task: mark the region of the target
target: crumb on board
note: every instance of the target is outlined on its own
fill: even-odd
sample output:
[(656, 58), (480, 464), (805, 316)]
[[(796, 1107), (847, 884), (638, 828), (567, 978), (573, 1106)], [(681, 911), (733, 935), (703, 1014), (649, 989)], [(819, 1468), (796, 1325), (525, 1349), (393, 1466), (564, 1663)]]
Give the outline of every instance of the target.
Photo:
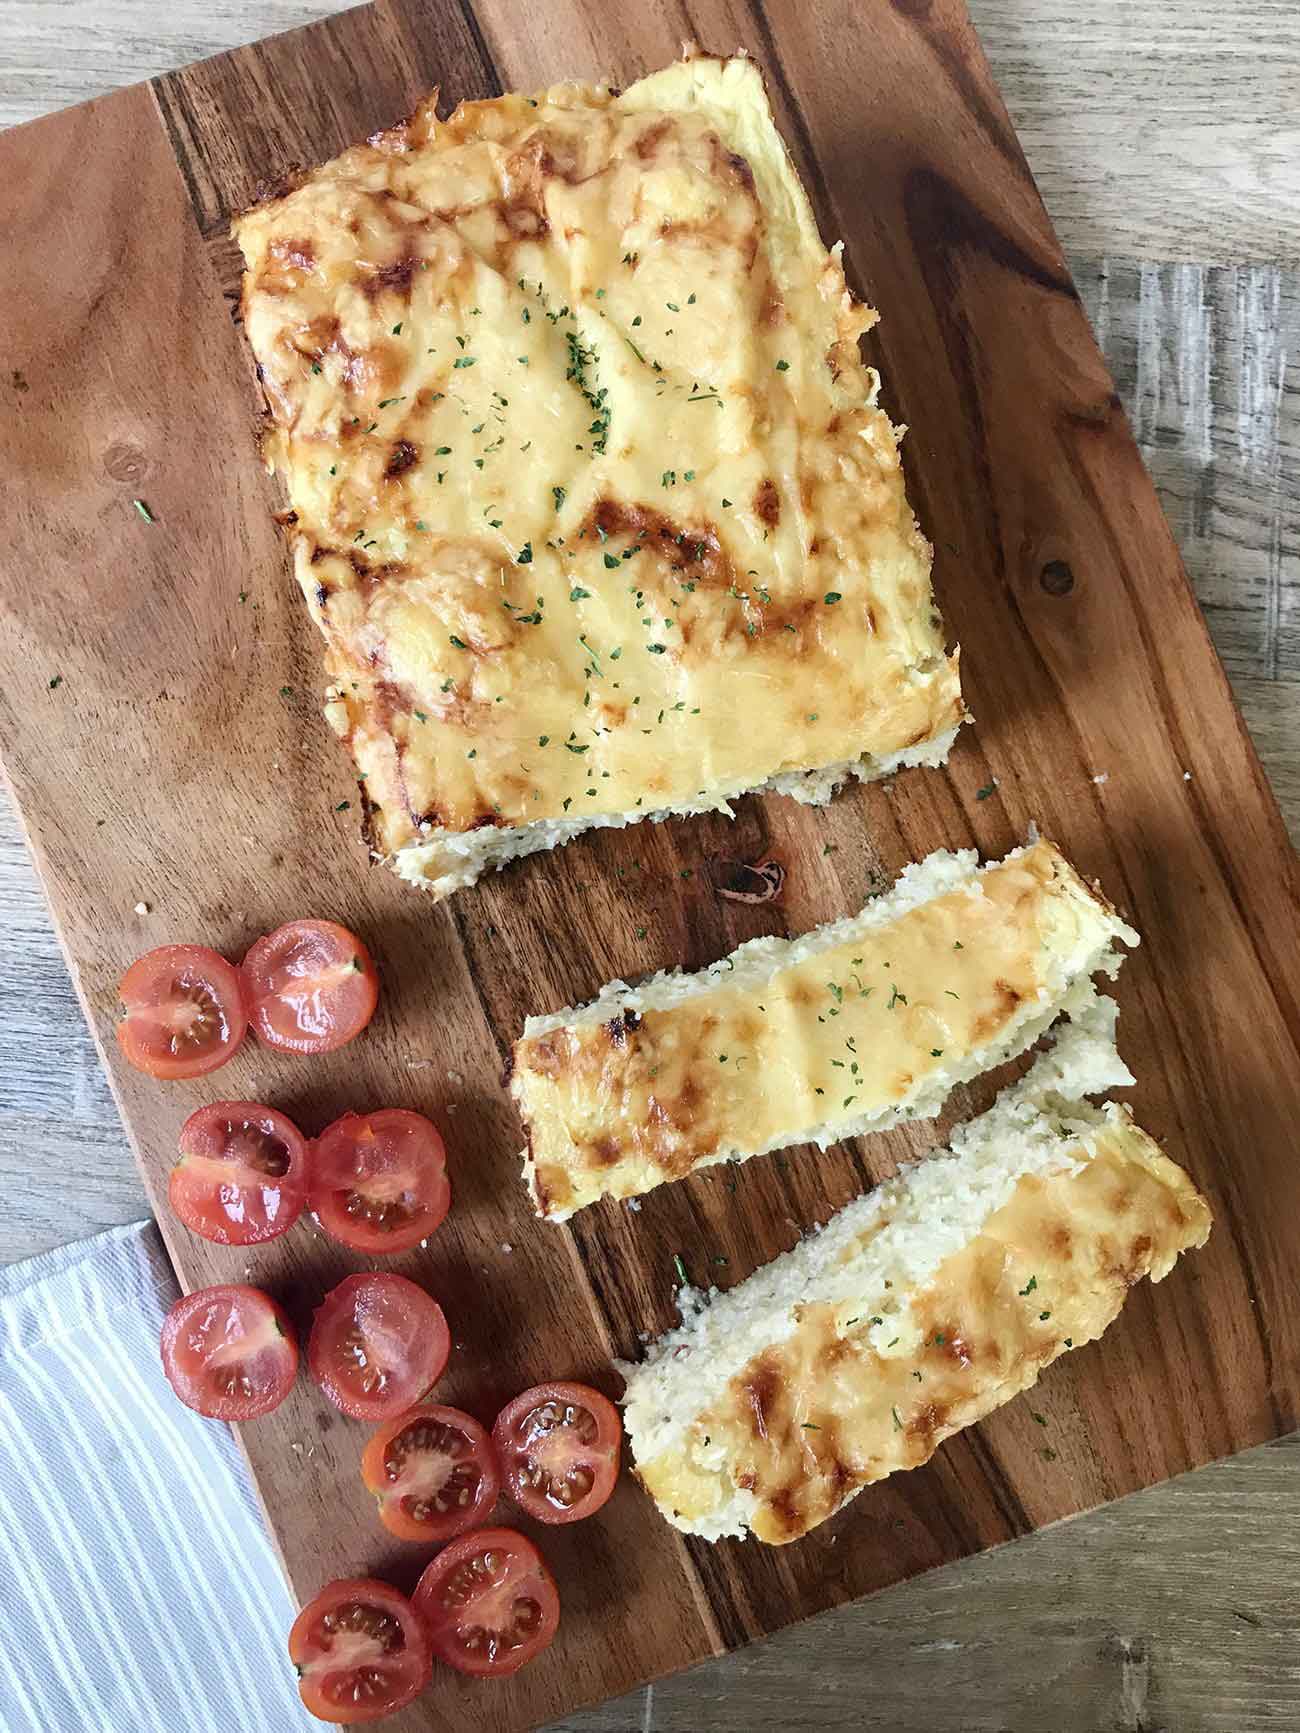
[(1091, 780), (1094, 785), (1101, 786), (1108, 782), (1109, 778), (1109, 772), (1103, 771), (1099, 771), (1092, 775)]
[(134, 906), (134, 912), (141, 916), (149, 914), (151, 911), (150, 905), (146, 902), (142, 900), (137, 902)]
[(503, 1241), (500, 1245), (500, 1249), (502, 1253), (507, 1255), (512, 1254), (514, 1247), (509, 1241)]

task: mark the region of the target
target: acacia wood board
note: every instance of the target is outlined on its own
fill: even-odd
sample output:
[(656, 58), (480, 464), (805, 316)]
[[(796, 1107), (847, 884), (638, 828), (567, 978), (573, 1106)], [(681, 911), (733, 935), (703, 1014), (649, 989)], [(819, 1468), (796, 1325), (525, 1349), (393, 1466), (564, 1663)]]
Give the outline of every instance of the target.
[[(588, 999), (608, 978), (707, 963), (759, 932), (795, 933), (853, 910), (908, 862), (942, 845), (1001, 855), (1036, 823), (1103, 885), (1145, 937), (1120, 979), (1122, 1050), (1139, 1078), (1132, 1105), (1211, 1198), (1216, 1231), (1162, 1286), (1141, 1285), (1104, 1341), (1055, 1364), (1035, 1391), (945, 1444), (928, 1466), (866, 1490), (837, 1518), (790, 1548), (687, 1541), (662, 1521), (628, 1475), (601, 1518), (540, 1536), (565, 1604), (555, 1647), (509, 1683), (474, 1686), (445, 1671), (393, 1728), (532, 1726), (819, 1611), (1296, 1427), (1300, 1408), (1300, 1315), (1292, 1302), (1300, 1192), (1300, 915), (1296, 863), (1051, 228), (963, 7), (954, 0), (644, 3), (385, 0), (26, 126), (0, 139), (0, 480), (0, 748), (77, 984), (183, 1282), (263, 1281), (305, 1327), (323, 1290), (358, 1263), (307, 1227), (250, 1254), (210, 1246), (178, 1230), (163, 1201), (179, 1123), (200, 1101), (242, 1094), (276, 1102), (313, 1133), (347, 1106), (410, 1105), (433, 1115), (452, 1148), (455, 1208), (429, 1247), (397, 1263), (445, 1301), (458, 1351), (440, 1391), (489, 1420), (506, 1396), (547, 1374), (572, 1374), (618, 1392), (609, 1362), (672, 1323), (676, 1257), (695, 1281), (737, 1281), (990, 1097), (991, 1083), (958, 1093), (945, 1122), (698, 1176), (648, 1196), (639, 1212), (601, 1205), (561, 1228), (533, 1221), (518, 1175), (519, 1130), (498, 1075), (526, 1014)], [(440, 907), (366, 862), (349, 766), (320, 719), (321, 658), (271, 515), (283, 503), (259, 463), (253, 368), (232, 316), (238, 263), (226, 225), (260, 188), (400, 118), (436, 83), (448, 102), (572, 76), (628, 81), (672, 58), (684, 38), (757, 57), (827, 239), (844, 238), (851, 282), (883, 315), (868, 344), (905, 443), (910, 494), (936, 550), (936, 584), (976, 717), (945, 772), (914, 771), (810, 810), (778, 798), (742, 800), (735, 814), (601, 832), (495, 875)], [(163, 1087), (122, 1067), (113, 1037), (119, 974), (147, 946), (200, 939), (238, 955), (257, 933), (301, 912), (335, 916), (366, 935), (384, 975), (381, 1015), (354, 1047), (312, 1062), (247, 1050), (215, 1078)], [(365, 1429), (334, 1414), (303, 1378), (284, 1409), (245, 1430), (244, 1444), (294, 1589), (304, 1599), (331, 1576), (376, 1570), (409, 1587), (426, 1555), (384, 1537), (356, 1475)], [(717, 863), (767, 855), (789, 869), (782, 901), (755, 908), (716, 896)]]

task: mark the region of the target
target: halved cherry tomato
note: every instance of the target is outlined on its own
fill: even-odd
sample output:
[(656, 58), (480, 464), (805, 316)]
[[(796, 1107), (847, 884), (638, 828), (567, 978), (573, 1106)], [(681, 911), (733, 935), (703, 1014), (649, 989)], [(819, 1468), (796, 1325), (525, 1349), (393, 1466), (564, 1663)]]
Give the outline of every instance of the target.
[(484, 1522), (498, 1498), (500, 1481), (494, 1448), (486, 1429), (470, 1415), (448, 1406), (425, 1402), (379, 1430), (370, 1440), (361, 1459), (363, 1484), (377, 1496), (381, 1522), (400, 1539), (441, 1543)]
[(429, 1684), (432, 1668), (429, 1638), (408, 1597), (377, 1578), (340, 1579), (327, 1585), (298, 1615), (288, 1637), (289, 1656), (298, 1671), (300, 1696), (309, 1713), (329, 1723), (352, 1725), (377, 1721), (410, 1703)]
[(463, 1673), (479, 1676), (504, 1676), (514, 1673), (550, 1645), (559, 1623), (559, 1599), (554, 1581), (538, 1550), (519, 1532), (504, 1528), (488, 1528), (464, 1535), (441, 1551), (423, 1573), (413, 1595), (414, 1606), (429, 1632), (434, 1655)]
[(413, 1248), (437, 1228), (448, 1213), (451, 1194), (446, 1172), (444, 1143), (434, 1124), (418, 1113), (400, 1109), (385, 1109), (365, 1115), (346, 1114), (329, 1126), (312, 1145), (309, 1162), (309, 1203), (326, 1232), (344, 1245), (368, 1255), (393, 1254)]
[(608, 1501), (618, 1477), (622, 1428), (616, 1408), (604, 1395), (581, 1383), (554, 1380), (521, 1393), (499, 1414), (492, 1431), (508, 1493), (525, 1513), (546, 1524), (564, 1524), (590, 1516)]
[(115, 1031), (124, 1057), (137, 1069), (157, 1078), (173, 1079), (203, 1076), (229, 1061), (242, 1042), (248, 1027), (237, 970), (214, 950), (198, 945), (169, 945), (150, 951), (135, 961), (122, 978), (118, 990), (124, 1014)]
[(371, 1020), (378, 998), (378, 975), (369, 953), (359, 938), (347, 929), (331, 921), (299, 919), (255, 941), (240, 967), (249, 1017), (257, 1038), (271, 1047), (303, 1054), (317, 1054), (340, 1048), (355, 1038)]
[(262, 1290), (243, 1284), (228, 1284), (195, 1291), (175, 1302), (164, 1322), (161, 1339), (163, 1368), (178, 1398), (205, 1417), (242, 1422), (270, 1412), (282, 1402), (294, 1382), (299, 1361), (295, 1333), (282, 1307)]
[(246, 1101), (221, 1101), (198, 1109), (182, 1126), (179, 1138), (179, 1156), (169, 1179), (169, 1201), (178, 1218), (196, 1234), (221, 1245), (259, 1244), (285, 1233), (298, 1218), (306, 1202), (306, 1139), (287, 1117), (268, 1106)]
[(418, 1285), (395, 1274), (371, 1273), (348, 1277), (327, 1294), (315, 1316), (309, 1340), (309, 1370), (325, 1394), (345, 1415), (378, 1423), (401, 1415), (429, 1391), (444, 1370), (450, 1350), (450, 1336), (442, 1308)]

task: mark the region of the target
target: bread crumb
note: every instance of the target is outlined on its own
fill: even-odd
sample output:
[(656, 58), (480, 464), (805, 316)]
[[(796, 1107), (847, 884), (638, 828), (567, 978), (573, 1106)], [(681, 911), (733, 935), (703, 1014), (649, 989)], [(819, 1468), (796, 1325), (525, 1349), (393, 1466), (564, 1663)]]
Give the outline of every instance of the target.
[(455, 1070), (449, 1070), (447, 1076), (449, 1083), (456, 1087), (462, 1086), (464, 1080), (463, 1074)]
[(512, 1253), (514, 1248), (511, 1243), (507, 1241), (502, 1241), (500, 1247), (501, 1252), (508, 1255)]
[(1094, 785), (1101, 786), (1108, 782), (1110, 773), (1103, 771), (1092, 774), (1091, 780)]
[(642, 1206), (640, 1198), (633, 1197), (625, 1200), (627, 1208), (631, 1211), (635, 1212), (639, 1212)]
[(138, 915), (146, 915), (150, 913), (151, 909), (149, 904), (143, 901), (138, 901), (134, 907), (134, 912)]
[(1189, 771), (1184, 771), (1182, 778), (1184, 782), (1190, 782), (1192, 779), (1192, 773)]

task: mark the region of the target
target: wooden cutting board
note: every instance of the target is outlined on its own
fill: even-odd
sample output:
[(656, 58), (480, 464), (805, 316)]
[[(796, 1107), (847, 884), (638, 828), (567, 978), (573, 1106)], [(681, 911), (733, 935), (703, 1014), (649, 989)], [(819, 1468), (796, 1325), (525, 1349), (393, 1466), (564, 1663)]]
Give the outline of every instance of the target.
[[(1158, 1288), (1142, 1285), (1105, 1341), (1064, 1359), (1033, 1393), (946, 1444), (928, 1467), (867, 1490), (840, 1517), (789, 1549), (687, 1542), (660, 1519), (628, 1476), (600, 1519), (541, 1537), (561, 1586), (565, 1617), (554, 1649), (510, 1683), (475, 1687), (446, 1672), (394, 1728), (530, 1726), (815, 1612), (1293, 1428), (1300, 1394), (1300, 1313), (1293, 1302), (1300, 1192), (1300, 937), (1296, 865), (1056, 242), (964, 10), (955, 0), (633, 2), (387, 0), (37, 123), (0, 139), (0, 469), (3, 485), (0, 747), (74, 973), (152, 1193), (160, 1204), (180, 1122), (199, 1101), (244, 1094), (277, 1102), (313, 1132), (347, 1106), (410, 1105), (432, 1113), (452, 1148), (456, 1207), (431, 1246), (398, 1265), (444, 1300), (459, 1348), (443, 1390), (487, 1420), (522, 1385), (559, 1372), (619, 1389), (608, 1362), (672, 1322), (675, 1255), (696, 1281), (739, 1279), (939, 1133), (932, 1127), (701, 1176), (648, 1197), (638, 1215), (608, 1205), (558, 1229), (532, 1220), (518, 1176), (519, 1131), (497, 1076), (526, 1013), (586, 999), (609, 977), (705, 963), (760, 931), (797, 932), (853, 909), (908, 861), (944, 844), (1003, 854), (1035, 821), (1110, 892), (1146, 937), (1121, 977), (1123, 1051), (1140, 1078), (1133, 1105), (1211, 1197), (1212, 1241)], [(884, 318), (870, 345), (906, 439), (910, 494), (936, 549), (936, 583), (976, 716), (945, 773), (913, 772), (811, 811), (780, 799), (743, 801), (733, 824), (716, 817), (597, 834), (434, 906), (365, 861), (348, 765), (319, 718), (319, 653), (270, 516), (280, 502), (255, 456), (257, 393), (231, 309), (237, 270), (226, 222), (265, 183), (398, 119), (436, 82), (449, 102), (572, 75), (632, 80), (691, 38), (758, 57), (827, 238), (845, 238), (851, 279)], [(112, 1035), (118, 976), (135, 953), (163, 941), (206, 940), (237, 956), (256, 933), (302, 912), (335, 916), (365, 933), (384, 973), (381, 1016), (362, 1042), (314, 1063), (247, 1052), (216, 1079), (162, 1087), (121, 1067)], [(282, 1411), (246, 1430), (245, 1445), (294, 1588), (305, 1598), (331, 1576), (375, 1569), (409, 1587), (425, 1556), (384, 1537), (356, 1478), (364, 1429), (335, 1415), (304, 1380)], [(322, 1291), (358, 1263), (306, 1228), (250, 1255), (208, 1246), (178, 1229), (162, 1205), (162, 1230), (187, 1285), (248, 1277), (279, 1293), (304, 1328)], [(714, 863), (766, 854), (790, 869), (781, 904), (746, 908), (714, 894)], [(954, 1117), (987, 1100), (988, 1086), (962, 1093)]]

